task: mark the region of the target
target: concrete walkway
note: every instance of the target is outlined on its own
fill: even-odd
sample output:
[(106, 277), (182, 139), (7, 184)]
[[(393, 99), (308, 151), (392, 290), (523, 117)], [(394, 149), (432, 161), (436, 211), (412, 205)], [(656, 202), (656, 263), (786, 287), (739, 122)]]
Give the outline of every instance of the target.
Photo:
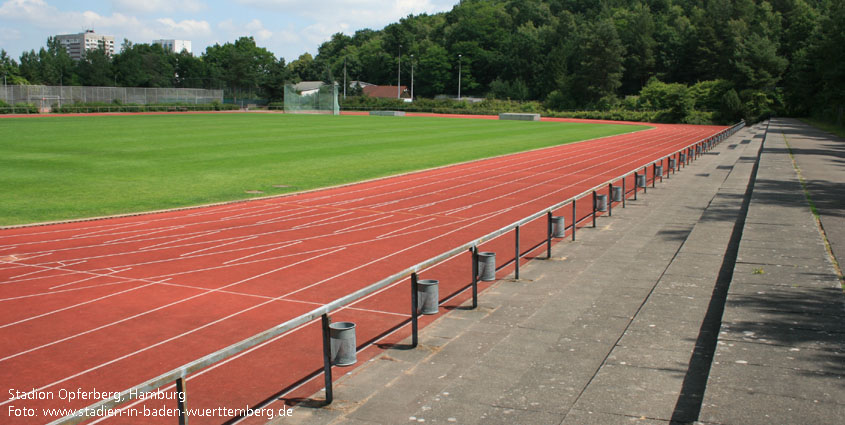
[[(600, 217), (598, 229), (579, 230), (577, 242), (562, 242), (554, 247), (552, 260), (536, 260), (523, 267), (520, 281), (502, 280), (481, 294), (476, 310), (453, 310), (420, 332), (420, 347), (414, 350), (391, 349), (339, 379), (334, 385), (335, 403), (321, 408), (299, 406), (292, 417), (278, 419), (276, 423), (405, 423), (658, 424), (703, 421), (718, 423), (790, 423), (782, 410), (813, 411), (804, 423), (839, 423), (843, 410), (842, 295), (822, 246), (802, 193), (794, 190), (795, 174), (779, 156), (765, 152), (757, 180), (773, 178), (787, 183), (767, 185), (772, 191), (751, 191), (766, 126), (745, 129), (623, 209), (614, 207), (613, 217)], [(800, 397), (783, 393), (792, 389), (806, 392)], [(788, 199), (789, 206), (778, 206), (773, 199)], [(783, 219), (767, 220), (770, 214), (786, 214)], [(726, 302), (725, 327), (719, 331)], [(780, 170), (768, 173), (769, 162)], [(768, 319), (783, 327), (768, 327)]]
[[(765, 143), (728, 295), (718, 345), (706, 390), (701, 418), (704, 423), (737, 424), (808, 424), (841, 423), (845, 417), (845, 306), (839, 281), (805, 197), (788, 152), (786, 139), (801, 140), (804, 145), (822, 143), (817, 130), (801, 132), (810, 128), (792, 120), (772, 120)], [(826, 229), (841, 219), (843, 210), (831, 208), (845, 199), (823, 201), (828, 220)], [(822, 150), (816, 150), (805, 163), (817, 166), (808, 174), (817, 175), (826, 160)], [(845, 173), (839, 173), (839, 187), (845, 186)], [(835, 173), (825, 178), (836, 178)], [(845, 229), (836, 229), (838, 235)]]
[(841, 265), (845, 258), (845, 140), (805, 124), (795, 119), (778, 119), (773, 122), (769, 129), (770, 136), (775, 138), (778, 147), (771, 145), (771, 149), (783, 149), (785, 144), (792, 153), (804, 179), (811, 198), (818, 211), (820, 221), (828, 239), (833, 253)]

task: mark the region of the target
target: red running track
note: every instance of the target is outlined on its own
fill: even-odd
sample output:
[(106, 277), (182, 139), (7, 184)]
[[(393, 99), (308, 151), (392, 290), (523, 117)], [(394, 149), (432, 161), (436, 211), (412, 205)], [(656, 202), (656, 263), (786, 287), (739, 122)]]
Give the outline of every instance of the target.
[[(42, 416), (42, 408), (82, 409), (98, 399), (68, 400), (68, 392), (118, 392), (295, 317), (385, 277), (472, 240), (724, 130), (713, 126), (656, 125), (654, 129), (506, 156), (309, 193), (195, 209), (102, 220), (0, 230), (0, 385), (4, 395), (0, 404), (0, 423), (44, 423), (56, 418)], [(314, 322), (188, 377), (188, 408), (243, 408), (267, 401), (304, 382), (297, 395), (306, 395), (320, 388), (322, 379), (305, 379), (319, 371), (323, 361), (319, 325)], [(356, 321), (359, 346), (370, 346), (359, 354), (359, 362), (378, 351), (368, 343), (390, 344), (407, 336), (410, 307), (408, 282), (400, 282), (333, 314), (333, 320)], [(469, 256), (463, 254), (422, 272), (420, 277), (439, 279), (441, 299), (459, 295), (443, 305), (452, 309), (464, 299), (471, 274)], [(111, 423), (175, 423), (174, 400), (149, 400), (128, 405)], [(513, 238), (505, 235), (479, 248), (499, 253), (499, 264), (513, 258)], [(543, 240), (546, 223), (540, 220), (522, 227), (522, 246), (532, 246)], [(211, 417), (191, 417), (191, 423), (221, 423), (232, 417), (218, 409)], [(13, 400), (9, 391), (33, 391), (53, 400)], [(172, 416), (164, 418), (144, 416), (143, 408), (157, 409)], [(36, 418), (22, 417), (15, 407), (35, 408)], [(579, 203), (579, 217), (588, 214), (589, 201)], [(511, 271), (506, 267), (499, 271), (500, 278)]]

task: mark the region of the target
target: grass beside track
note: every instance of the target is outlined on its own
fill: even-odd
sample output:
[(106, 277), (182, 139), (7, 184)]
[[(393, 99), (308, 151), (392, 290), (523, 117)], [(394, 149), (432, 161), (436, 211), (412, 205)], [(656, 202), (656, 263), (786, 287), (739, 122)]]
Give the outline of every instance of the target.
[(3, 189), (0, 204), (0, 226), (155, 210), (250, 198), (330, 186), (493, 156), (640, 130), (646, 126), (477, 120), (411, 117), (323, 116), (265, 114), (200, 114), (196, 115), (162, 115), (19, 118), (0, 119), (0, 185)]

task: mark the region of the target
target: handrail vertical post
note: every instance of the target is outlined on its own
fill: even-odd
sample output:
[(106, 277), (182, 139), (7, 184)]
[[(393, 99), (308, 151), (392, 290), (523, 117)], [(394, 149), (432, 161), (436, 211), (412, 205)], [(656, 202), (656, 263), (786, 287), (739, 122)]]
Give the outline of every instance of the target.
[(596, 226), (597, 204), (596, 193), (595, 189), (592, 193), (592, 227), (595, 228)]
[(411, 307), (412, 313), (411, 317), (412, 327), (412, 348), (416, 348), (418, 345), (418, 311), (419, 307), (418, 292), (418, 278), (417, 273), (412, 273), (411, 278)]
[(622, 206), (624, 209), (626, 206), (627, 193), (626, 192), (626, 183), (627, 175), (622, 177)]
[(647, 174), (647, 165), (643, 167), (643, 174), (645, 177), (645, 183), (643, 187), (643, 191), (645, 195), (647, 192), (647, 179), (648, 181)]
[(477, 308), (477, 297), (478, 275), (478, 250), (477, 246), (473, 246), (470, 250), (472, 255), (472, 308)]
[(634, 174), (634, 181), (635, 185), (634, 190), (634, 195), (633, 200), (637, 201), (638, 182), (637, 184), (638, 180), (639, 173), (635, 171)]
[(576, 234), (575, 236), (577, 225), (576, 203), (576, 198), (573, 198), (572, 203), (572, 241), (576, 241)]
[(181, 377), (176, 380), (176, 389), (178, 406), (179, 416), (179, 425), (188, 425), (187, 406), (187, 394), (186, 381), (185, 377)]
[(515, 228), (515, 279), (519, 279), (520, 255), (520, 226), (517, 225)]
[(550, 209), (547, 213), (547, 237), (546, 241), (547, 247), (547, 259), (551, 259), (551, 249), (553, 230), (553, 223), (552, 225), (553, 217), (552, 212)]
[(328, 314), (323, 314), (321, 318), (323, 343), (324, 378), (325, 386), (325, 400), (326, 404), (331, 404), (333, 400), (331, 361), (331, 354), (329, 322), (329, 318)]
[(653, 188), (656, 188), (657, 174), (656, 175), (657, 167), (656, 169), (657, 165), (658, 164), (654, 163), (652, 165), (652, 170), (653, 178), (652, 180)]
[(608, 200), (609, 198), (608, 207), (608, 216), (612, 218), (612, 214), (613, 194), (613, 182), (609, 183), (608, 192)]

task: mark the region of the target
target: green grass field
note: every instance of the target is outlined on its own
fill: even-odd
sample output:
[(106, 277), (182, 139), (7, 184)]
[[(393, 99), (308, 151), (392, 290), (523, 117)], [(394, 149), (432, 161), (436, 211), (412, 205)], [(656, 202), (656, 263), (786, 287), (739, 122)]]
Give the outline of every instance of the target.
[[(0, 205), (0, 226), (145, 211), (249, 198), (312, 189), (493, 156), (639, 130), (641, 126), (502, 121), (412, 117), (324, 116), (261, 114), (202, 114), (194, 115), (155, 115), (21, 118), (0, 119), (0, 185), (3, 189)], [(260, 191), (264, 194), (250, 194), (246, 191)]]

